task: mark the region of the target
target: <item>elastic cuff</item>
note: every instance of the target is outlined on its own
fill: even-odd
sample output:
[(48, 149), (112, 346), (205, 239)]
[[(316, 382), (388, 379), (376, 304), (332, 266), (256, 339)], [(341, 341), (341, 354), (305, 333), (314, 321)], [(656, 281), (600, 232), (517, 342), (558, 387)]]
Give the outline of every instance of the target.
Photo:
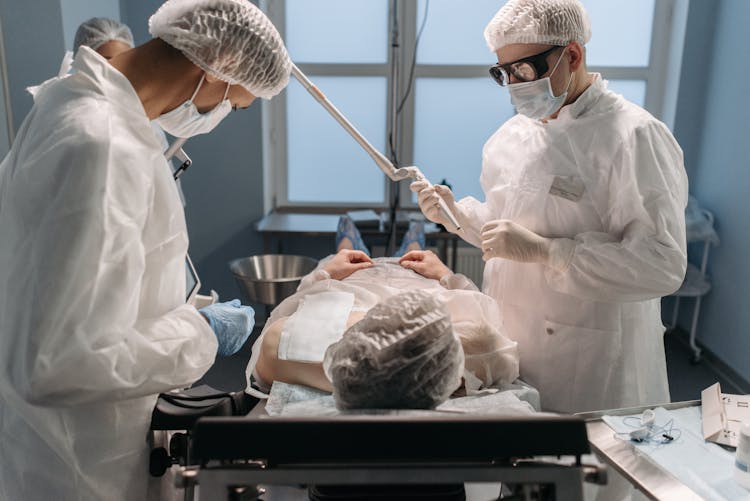
[(321, 268), (315, 272), (314, 277), (315, 281), (318, 281), (329, 280), (332, 278), (330, 274), (324, 269)]
[(213, 315), (202, 313), (201, 312), (202, 317), (204, 317), (213, 333), (217, 332), (216, 331), (217, 327), (214, 320)]
[(552, 240), (549, 251), (549, 255), (547, 265), (557, 271), (563, 272), (567, 270), (573, 257), (576, 245), (577, 245), (574, 240), (566, 238), (557, 238)]
[(454, 272), (450, 272), (445, 275), (439, 279), (439, 284), (445, 288), (449, 288), (449, 284), (451, 279), (454, 275)]

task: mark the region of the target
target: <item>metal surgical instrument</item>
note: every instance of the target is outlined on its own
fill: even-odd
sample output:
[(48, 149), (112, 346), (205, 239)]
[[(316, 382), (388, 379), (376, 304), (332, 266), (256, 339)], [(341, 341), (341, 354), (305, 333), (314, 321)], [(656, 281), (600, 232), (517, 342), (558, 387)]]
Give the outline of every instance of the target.
[[(370, 156), (381, 170), (393, 181), (398, 181), (408, 178), (427, 182), (428, 186), (432, 186), (418, 167), (414, 166), (396, 168), (391, 161), (373, 147), (370, 143), (326, 97), (320, 89), (316, 87), (296, 65), (292, 64), (292, 74), (302, 85), (354, 139)], [(460, 224), (443, 199), (439, 197), (440, 208), (456, 230), (460, 230)]]

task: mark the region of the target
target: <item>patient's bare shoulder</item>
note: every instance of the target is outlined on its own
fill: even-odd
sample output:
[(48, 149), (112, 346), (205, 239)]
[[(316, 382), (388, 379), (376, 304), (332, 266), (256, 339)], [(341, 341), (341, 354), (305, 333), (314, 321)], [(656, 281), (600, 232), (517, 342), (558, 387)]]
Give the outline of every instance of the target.
[(282, 317), (272, 323), (263, 335), (263, 337), (260, 348), (260, 353), (255, 370), (260, 378), (270, 383), (275, 380), (275, 368), (278, 357), (278, 350), (281, 334), (286, 321), (290, 317)]

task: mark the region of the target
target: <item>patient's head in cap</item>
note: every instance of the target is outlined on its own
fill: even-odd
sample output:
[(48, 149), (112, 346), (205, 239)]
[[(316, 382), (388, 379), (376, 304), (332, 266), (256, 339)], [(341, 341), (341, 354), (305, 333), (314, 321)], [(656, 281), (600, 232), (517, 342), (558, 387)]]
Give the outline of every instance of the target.
[(332, 382), (336, 404), (339, 409), (431, 409), (443, 402), (460, 386), (464, 367), (463, 352), (443, 303), (436, 297), (424, 291), (414, 290), (388, 298), (368, 311), (365, 317), (347, 330), (342, 339), (327, 349), (323, 364), (326, 375)]

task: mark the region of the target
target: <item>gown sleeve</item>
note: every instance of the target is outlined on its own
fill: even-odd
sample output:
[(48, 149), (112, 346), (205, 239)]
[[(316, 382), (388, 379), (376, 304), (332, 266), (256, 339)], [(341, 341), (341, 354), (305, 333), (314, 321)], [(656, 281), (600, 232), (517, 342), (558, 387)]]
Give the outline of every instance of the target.
[(607, 189), (597, 195), (595, 202), (607, 227), (607, 232), (583, 232), (570, 239), (557, 239), (553, 241), (549, 265), (544, 272), (549, 286), (556, 291), (592, 300), (603, 301), (638, 301), (669, 295), (680, 287), (685, 274), (687, 262), (684, 212), (687, 204), (687, 178), (684, 169), (682, 151), (671, 134), (663, 124), (655, 121), (635, 129), (632, 135), (612, 157), (612, 172)]
[[(12, 198), (6, 203), (3, 217), (14, 241), (23, 242), (19, 247), (31, 250), (27, 255), (14, 257), (16, 278), (25, 282), (18, 289), (17, 304), (3, 311), (12, 311), (13, 347), (9, 362), (10, 382), (29, 403), (46, 406), (68, 406), (112, 400), (136, 398), (187, 386), (201, 377), (213, 363), (217, 348), (216, 338), (208, 324), (192, 305), (180, 304), (158, 316), (144, 317), (139, 310), (148, 250), (142, 240), (155, 188), (148, 169), (132, 167), (133, 145), (121, 138), (105, 139), (85, 136), (28, 157), (26, 166), (17, 173)], [(150, 295), (165, 294), (171, 298), (175, 291), (151, 291)]]
[(439, 282), (444, 288), (451, 290), (458, 290), (479, 291), (478, 287), (467, 277), (465, 275), (457, 273), (450, 273), (441, 278)]

